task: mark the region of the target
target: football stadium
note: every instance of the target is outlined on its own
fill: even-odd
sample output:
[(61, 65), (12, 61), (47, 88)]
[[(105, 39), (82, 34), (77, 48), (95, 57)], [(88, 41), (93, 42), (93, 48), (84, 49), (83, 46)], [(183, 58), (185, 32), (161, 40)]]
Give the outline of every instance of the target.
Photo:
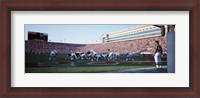
[[(115, 32), (108, 32), (103, 34), (99, 37), (101, 41), (100, 43), (90, 43), (86, 44), (70, 43), (64, 42), (66, 43), (48, 41), (48, 33), (46, 33), (35, 31), (28, 31), (28, 38), (25, 42), (25, 73), (167, 73), (167, 45), (166, 36), (165, 32), (166, 30), (165, 26), (161, 25), (139, 25), (131, 28), (127, 28), (127, 29)], [(162, 65), (162, 68), (156, 68), (154, 58), (155, 45), (155, 41), (159, 41), (159, 43), (162, 48), (162, 59), (161, 57), (162, 63), (159, 65)]]

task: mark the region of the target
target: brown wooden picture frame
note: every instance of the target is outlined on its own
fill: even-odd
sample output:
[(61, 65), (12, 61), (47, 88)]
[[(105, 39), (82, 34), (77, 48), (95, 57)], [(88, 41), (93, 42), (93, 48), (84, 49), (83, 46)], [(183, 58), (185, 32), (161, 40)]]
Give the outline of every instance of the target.
[[(1, 21), (0, 30), (1, 28), (0, 40), (1, 46), (0, 51), (0, 69), (1, 67), (0, 74), (1, 79), (0, 81), (1, 85), (0, 86), (0, 97), (15, 97), (19, 98), (34, 97), (70, 97), (68, 98), (75, 97), (85, 98), (92, 97), (119, 97), (124, 98), (128, 97), (141, 98), (153, 98), (157, 97), (162, 98), (200, 98), (200, 77), (199, 57), (199, 11), (199, 0), (2, 0), (1, 3)], [(61, 87), (63, 88), (55, 87), (11, 87), (11, 47), (12, 49), (11, 42), (12, 38), (11, 37), (12, 32), (11, 31), (11, 11), (189, 11), (190, 20), (189, 24), (190, 26), (190, 30), (189, 34), (190, 42), (189, 41), (190, 47), (189, 55), (190, 69), (190, 86), (188, 87), (145, 87)]]

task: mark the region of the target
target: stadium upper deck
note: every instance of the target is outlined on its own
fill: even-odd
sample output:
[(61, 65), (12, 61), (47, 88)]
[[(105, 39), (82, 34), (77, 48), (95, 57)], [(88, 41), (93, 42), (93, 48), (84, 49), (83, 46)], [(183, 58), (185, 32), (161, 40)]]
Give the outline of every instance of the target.
[(136, 39), (139, 39), (152, 37), (161, 36), (161, 28), (151, 25), (141, 25), (137, 27), (136, 27), (121, 31), (112, 33), (110, 34), (103, 34), (101, 37), (102, 43), (115, 42), (124, 41)]

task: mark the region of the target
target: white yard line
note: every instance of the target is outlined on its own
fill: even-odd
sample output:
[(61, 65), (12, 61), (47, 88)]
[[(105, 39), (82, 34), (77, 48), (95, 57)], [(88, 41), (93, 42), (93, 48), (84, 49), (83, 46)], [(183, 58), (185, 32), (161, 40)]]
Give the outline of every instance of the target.
[(162, 69), (156, 69), (155, 67), (141, 68), (130, 69), (117, 71), (110, 72), (113, 73), (123, 73), (130, 72), (143, 71), (156, 70), (160, 70), (168, 68), (166, 67), (168, 66), (163, 66)]

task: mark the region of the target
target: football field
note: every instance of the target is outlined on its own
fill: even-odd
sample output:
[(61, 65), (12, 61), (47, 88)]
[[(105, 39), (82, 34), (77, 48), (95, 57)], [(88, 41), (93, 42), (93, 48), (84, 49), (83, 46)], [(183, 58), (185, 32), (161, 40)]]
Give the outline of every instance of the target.
[[(147, 68), (154, 68), (155, 66), (153, 56), (149, 57), (134, 57), (134, 59), (132, 60), (127, 61), (126, 62), (125, 57), (121, 56), (120, 58), (113, 61), (114, 60), (109, 60), (101, 59), (97, 61), (96, 60), (92, 61), (87, 59), (80, 60), (82, 59), (75, 60), (67, 59), (65, 54), (59, 54), (57, 55), (55, 60), (49, 60), (49, 54), (25, 54), (25, 73), (113, 73), (124, 70), (136, 69)], [(164, 60), (162, 65), (166, 68), (166, 60)]]

